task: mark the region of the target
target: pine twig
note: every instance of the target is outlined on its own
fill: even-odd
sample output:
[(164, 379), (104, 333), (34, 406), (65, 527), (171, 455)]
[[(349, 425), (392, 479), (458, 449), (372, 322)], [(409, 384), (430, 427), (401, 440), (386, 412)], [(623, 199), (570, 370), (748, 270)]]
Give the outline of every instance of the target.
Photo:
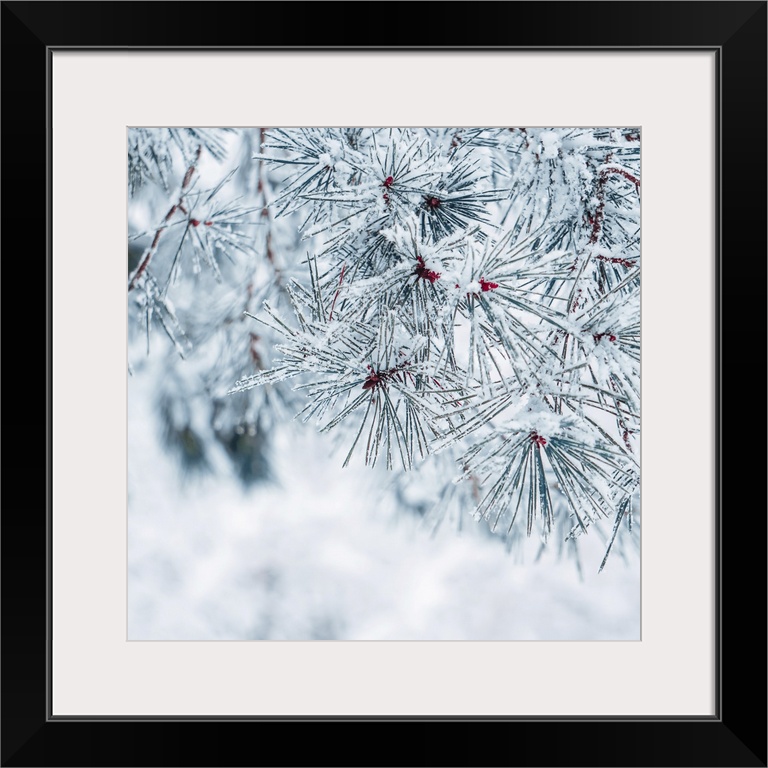
[(182, 181), (181, 190), (178, 202), (173, 205), (164, 218), (162, 224), (155, 232), (152, 243), (147, 250), (141, 262), (134, 273), (129, 283), (128, 288), (129, 292), (133, 290), (148, 267), (158, 247), (162, 234), (165, 230), (169, 221), (179, 209), (183, 210), (183, 203), (186, 191), (190, 183), (195, 171), (201, 155), (202, 147), (200, 144), (197, 149), (194, 159), (186, 171)]

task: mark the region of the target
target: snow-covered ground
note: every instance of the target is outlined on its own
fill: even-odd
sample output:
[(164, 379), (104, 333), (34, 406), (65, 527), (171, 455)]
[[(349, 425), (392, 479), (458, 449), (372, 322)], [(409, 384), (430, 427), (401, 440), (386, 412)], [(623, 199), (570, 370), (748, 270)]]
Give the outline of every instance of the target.
[(129, 574), (128, 627), (130, 640), (640, 640), (640, 564), (637, 555), (628, 561), (612, 556), (602, 574), (596, 573), (605, 547), (595, 534), (580, 538), (582, 578), (572, 558), (548, 553), (537, 561), (538, 541), (521, 553), (509, 554), (501, 543), (468, 518), (460, 534), (449, 524), (435, 532), (412, 514), (395, 514), (379, 505), (370, 469), (347, 468), (309, 428), (290, 425), (280, 432), (273, 459), (274, 481), (245, 493), (222, 461), (219, 471), (202, 478), (182, 478), (174, 458), (166, 454), (161, 444), (150, 392), (152, 377), (138, 374), (129, 379), (129, 527), (128, 550)]

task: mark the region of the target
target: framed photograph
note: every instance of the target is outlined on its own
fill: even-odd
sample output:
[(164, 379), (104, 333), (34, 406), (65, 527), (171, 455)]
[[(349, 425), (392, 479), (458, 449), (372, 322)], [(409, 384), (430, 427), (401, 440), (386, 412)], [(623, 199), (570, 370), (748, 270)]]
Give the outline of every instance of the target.
[[(722, 385), (723, 340), (765, 350), (766, 2), (532, 3), (409, 4), (415, 25), (395, 44), (314, 39), (328, 21), (329, 4), (3, 3), (6, 278), (29, 287), (29, 262), (45, 264), (46, 370), (46, 505), (6, 504), (4, 525), (2, 765), (318, 764), (305, 739), (275, 740), (282, 723), (412, 722), (424, 728), (421, 755), (405, 755), (393, 739), (380, 746), (375, 763), (582, 765), (766, 765), (765, 648), (765, 517), (753, 491), (765, 463), (747, 424), (760, 423), (749, 360), (739, 361), (740, 401)], [(416, 464), (435, 444), (461, 472), (433, 468), (409, 485), (401, 470), (370, 486), (358, 478)], [(505, 728), (495, 739), (442, 739), (434, 727), (481, 722)], [(271, 11), (292, 10), (290, 40), (267, 30)], [(303, 411), (328, 444), (283, 428)], [(229, 256), (257, 248), (263, 269), (245, 275)], [(280, 399), (271, 429), (261, 404), (266, 387)], [(567, 543), (579, 537), (585, 545), (582, 583)], [(416, 21), (441, 9), (446, 36)], [(23, 428), (20, 444), (39, 457), (38, 432)], [(569, 241), (552, 222), (571, 204)], [(350, 748), (330, 758), (339, 764), (367, 762)], [(206, 491), (217, 472), (233, 479), (224, 491)], [(452, 479), (459, 495), (456, 513), (444, 498)], [(143, 738), (160, 728), (160, 746), (148, 752)], [(403, 512), (394, 525), (373, 500)], [(262, 514), (256, 530), (249, 504), (256, 498)], [(744, 679), (758, 695), (741, 695)]]

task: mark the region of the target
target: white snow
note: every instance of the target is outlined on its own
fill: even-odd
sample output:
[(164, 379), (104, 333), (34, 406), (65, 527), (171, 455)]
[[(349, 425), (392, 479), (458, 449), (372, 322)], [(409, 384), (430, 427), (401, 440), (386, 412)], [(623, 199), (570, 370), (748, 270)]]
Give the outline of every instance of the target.
[(381, 510), (371, 469), (340, 469), (341, 457), (328, 455), (328, 443), (300, 426), (281, 429), (276, 452), (278, 481), (245, 494), (220, 462), (217, 476), (193, 480), (181, 477), (174, 460), (159, 446), (150, 398), (151, 377), (138, 374), (129, 380), (129, 640), (638, 640), (640, 631), (639, 559), (627, 563), (614, 555), (601, 575), (596, 574), (604, 543), (595, 535), (580, 537), (584, 581), (580, 581), (574, 559), (550, 553), (534, 563), (539, 543), (530, 539), (522, 552), (507, 553), (500, 541), (484, 532), (484, 523), (465, 522), (460, 534), (446, 521), (435, 535), (410, 514)]

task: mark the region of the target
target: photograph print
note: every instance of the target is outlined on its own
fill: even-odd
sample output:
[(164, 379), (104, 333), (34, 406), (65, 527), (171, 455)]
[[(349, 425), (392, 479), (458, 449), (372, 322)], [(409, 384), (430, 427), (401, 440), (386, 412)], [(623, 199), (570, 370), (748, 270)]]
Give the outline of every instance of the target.
[(258, 128), (136, 127), (127, 129), (128, 303), (128, 641), (442, 641), (640, 641), (640, 129), (636, 127), (504, 127)]

